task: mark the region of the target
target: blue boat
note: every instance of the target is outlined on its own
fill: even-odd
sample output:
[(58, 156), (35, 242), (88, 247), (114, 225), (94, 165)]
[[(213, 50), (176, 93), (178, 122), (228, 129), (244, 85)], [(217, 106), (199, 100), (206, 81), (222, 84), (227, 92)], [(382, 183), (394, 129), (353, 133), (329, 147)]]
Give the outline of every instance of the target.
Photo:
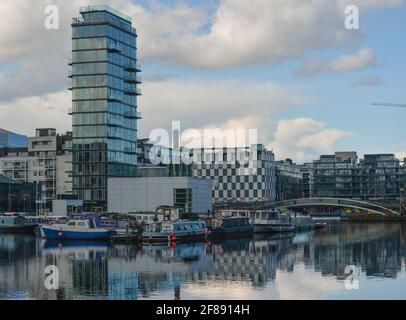
[(254, 228), (250, 223), (248, 217), (225, 217), (221, 218), (214, 218), (209, 221), (209, 237), (214, 238), (228, 238), (244, 236), (249, 236), (253, 234)]
[(162, 243), (191, 242), (197, 242), (202, 240), (206, 240), (208, 232), (206, 225), (204, 221), (199, 221), (176, 220), (174, 221), (164, 221), (148, 225), (143, 228), (141, 238), (144, 243)]
[(44, 225), (40, 227), (42, 237), (49, 240), (109, 240), (113, 234), (113, 230), (102, 228), (97, 228), (94, 220), (72, 220), (65, 224), (55, 224), (48, 226)]

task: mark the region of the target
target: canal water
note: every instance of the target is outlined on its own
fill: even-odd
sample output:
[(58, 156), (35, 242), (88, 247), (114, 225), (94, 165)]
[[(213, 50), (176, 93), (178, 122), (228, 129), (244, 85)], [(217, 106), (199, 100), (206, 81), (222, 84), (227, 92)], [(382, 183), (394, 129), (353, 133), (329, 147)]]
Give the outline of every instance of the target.
[[(122, 300), (161, 299), (226, 299), (259, 300), (282, 299), (406, 299), (406, 224), (393, 223), (355, 223), (349, 224), (336, 222), (326, 229), (313, 232), (255, 237), (251, 239), (243, 239), (194, 244), (182, 244), (174, 247), (158, 246), (113, 245), (106, 243), (91, 243), (75, 242), (61, 243), (44, 241), (34, 236), (0, 234), (0, 299), (117, 299)], [(53, 274), (54, 285), (59, 285), (57, 290), (49, 289), (49, 278), (44, 274), (47, 266), (56, 266), (58, 272)]]

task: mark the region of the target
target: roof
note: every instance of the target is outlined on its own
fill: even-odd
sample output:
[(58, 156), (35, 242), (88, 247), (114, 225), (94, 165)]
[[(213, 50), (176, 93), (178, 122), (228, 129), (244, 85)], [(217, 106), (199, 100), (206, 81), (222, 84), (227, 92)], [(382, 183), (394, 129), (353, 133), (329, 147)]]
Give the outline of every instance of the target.
[(21, 183), (17, 181), (9, 178), (5, 176), (0, 174), (0, 183), (12, 184), (16, 184)]
[(80, 7), (80, 13), (92, 12), (99, 11), (105, 11), (110, 13), (118, 17), (131, 23), (132, 21), (131, 17), (114, 9), (109, 6), (105, 5), (95, 5), (93, 6), (86, 6)]

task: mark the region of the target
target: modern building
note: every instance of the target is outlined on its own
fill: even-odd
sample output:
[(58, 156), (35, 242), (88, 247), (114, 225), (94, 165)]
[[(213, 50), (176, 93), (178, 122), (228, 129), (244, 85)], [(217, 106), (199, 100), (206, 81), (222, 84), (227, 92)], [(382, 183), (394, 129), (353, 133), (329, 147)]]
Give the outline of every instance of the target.
[(301, 198), (313, 198), (314, 194), (314, 173), (313, 164), (311, 163), (307, 163), (305, 164), (300, 166), (300, 171), (302, 175), (302, 185), (303, 197)]
[(83, 201), (81, 200), (65, 198), (61, 199), (53, 200), (52, 205), (53, 207), (52, 212), (52, 216), (65, 217), (66, 217), (72, 214), (81, 214), (83, 211)]
[(27, 146), (28, 140), (27, 136), (22, 135), (18, 134), (2, 129), (0, 129), (0, 148), (26, 148)]
[[(237, 202), (249, 203), (260, 202), (272, 202), (276, 200), (276, 175), (274, 161), (275, 157), (273, 152), (268, 150), (262, 145), (257, 145), (253, 152), (251, 147), (245, 148), (231, 148), (211, 150), (203, 149), (198, 156), (192, 166), (192, 176), (199, 178), (214, 180), (213, 201), (217, 204), (223, 204)], [(244, 154), (249, 155), (249, 160), (240, 162), (234, 156), (239, 154)], [(188, 170), (183, 167), (182, 172), (188, 174)]]
[(35, 183), (38, 191), (38, 198), (36, 199), (38, 206), (38, 210), (50, 211), (52, 208), (52, 200), (56, 199), (58, 195), (72, 194), (71, 166), (72, 158), (70, 150), (71, 147), (72, 133), (69, 132), (60, 136), (56, 133), (56, 129), (50, 128), (36, 129), (36, 136), (28, 138), (28, 145), (24, 148), (0, 148), (0, 173), (14, 180), (26, 183)]
[(212, 210), (212, 181), (205, 179), (199, 179), (187, 177), (140, 177), (136, 178), (108, 178), (108, 212), (114, 213), (125, 214), (139, 212), (154, 212), (158, 207), (162, 206), (177, 207), (183, 209), (184, 212), (190, 214), (206, 214)]
[(293, 163), (292, 159), (286, 159), (285, 161), (276, 161), (276, 200), (281, 201), (294, 199), (298, 199), (303, 197), (303, 176), (301, 172), (301, 167)]
[(15, 212), (34, 213), (36, 210), (36, 185), (32, 183), (25, 183), (14, 180), (0, 174), (0, 213), (9, 212)]
[(394, 154), (375, 154), (365, 155), (363, 159), (358, 159), (357, 152), (338, 152), (334, 155), (329, 155), (321, 156), (319, 160), (314, 161), (314, 189), (315, 196), (324, 197), (332, 197), (356, 199), (374, 201), (394, 200), (399, 199), (402, 187), (404, 184), (404, 167)]
[(73, 35), (72, 67), (72, 71), (69, 75), (72, 79), (72, 108), (71, 112), (73, 124), (73, 186), (74, 192), (84, 203), (86, 211), (103, 211), (107, 209), (107, 181), (109, 177), (134, 177), (137, 173), (137, 121), (140, 117), (137, 107), (137, 98), (141, 93), (138, 86), (141, 82), (138, 73), (142, 71), (137, 63), (137, 33), (133, 27), (131, 18), (107, 6), (87, 6), (80, 9), (81, 17), (74, 18), (72, 23)]

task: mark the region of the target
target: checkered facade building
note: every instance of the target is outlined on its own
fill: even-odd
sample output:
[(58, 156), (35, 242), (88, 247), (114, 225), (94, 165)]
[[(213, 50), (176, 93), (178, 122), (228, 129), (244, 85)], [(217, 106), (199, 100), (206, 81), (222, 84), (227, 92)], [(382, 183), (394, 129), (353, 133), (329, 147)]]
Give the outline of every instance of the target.
[[(193, 177), (209, 179), (214, 181), (213, 199), (215, 203), (221, 203), (237, 201), (240, 202), (250, 202), (275, 201), (276, 197), (276, 174), (274, 156), (273, 152), (266, 150), (264, 146), (260, 145), (256, 147), (256, 156), (244, 165), (234, 159), (229, 159), (232, 161), (219, 161), (218, 157), (212, 157), (202, 156), (202, 161), (196, 161), (193, 165)], [(224, 156), (231, 149), (224, 149)], [(242, 150), (250, 150), (245, 148)]]

